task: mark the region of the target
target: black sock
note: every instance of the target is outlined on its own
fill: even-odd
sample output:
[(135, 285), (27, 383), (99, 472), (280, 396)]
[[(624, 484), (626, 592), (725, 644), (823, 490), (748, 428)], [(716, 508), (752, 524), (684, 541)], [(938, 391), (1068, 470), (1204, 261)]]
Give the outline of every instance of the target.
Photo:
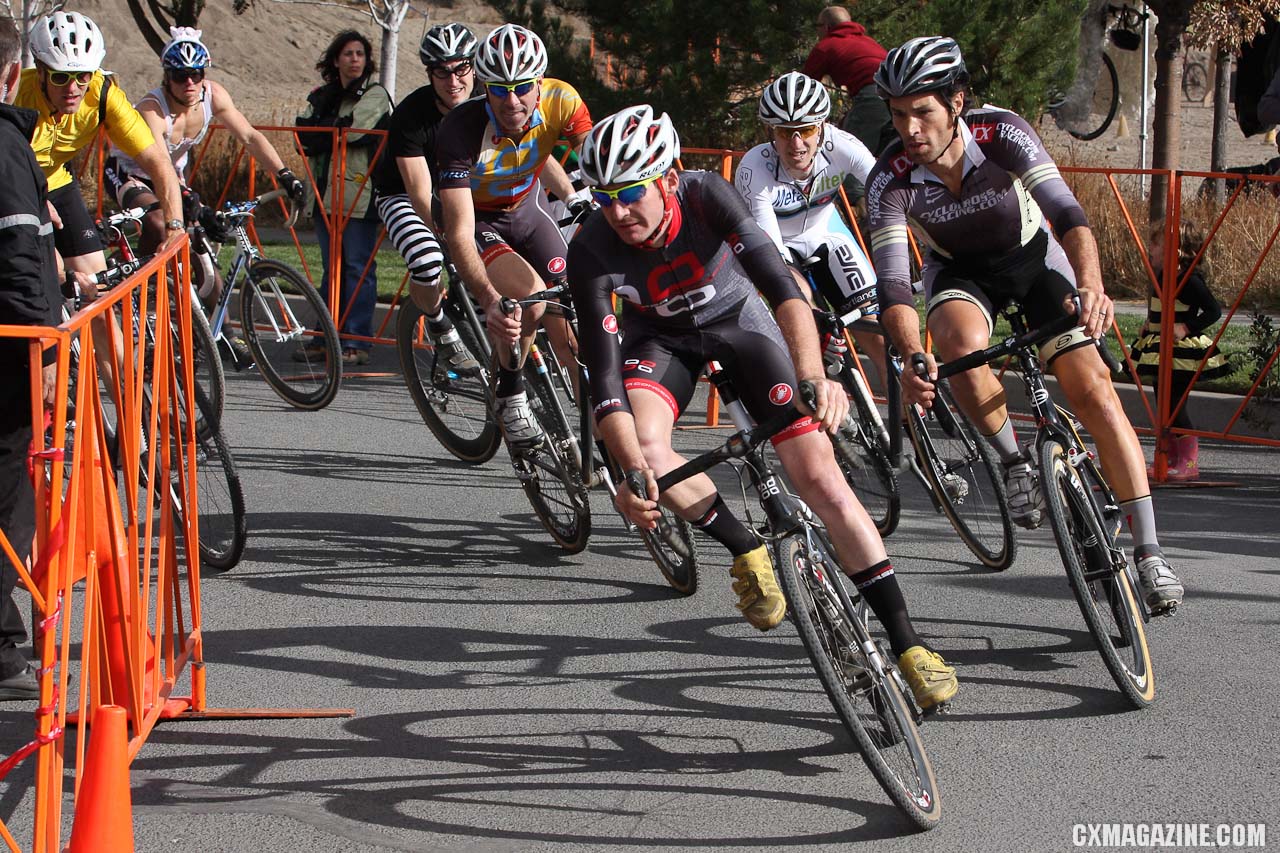
[(912, 646), (925, 645), (914, 629), (909, 618), (906, 605), (890, 561), (886, 559), (864, 570), (853, 575), (851, 579), (887, 632), (894, 655), (899, 656)]
[(427, 315), (427, 323), (429, 331), (434, 335), (439, 336), (447, 332), (453, 328), (453, 323), (442, 309), (437, 309), (437, 314), (434, 316)]
[(517, 393), (522, 390), (521, 372), (518, 370), (513, 370), (503, 367), (498, 370), (498, 377), (495, 394), (499, 397), (509, 397)]
[(697, 520), (693, 522), (694, 526), (710, 536), (729, 550), (734, 557), (747, 553), (758, 547), (759, 543), (747, 528), (733, 515), (724, 502), (721, 496), (717, 493), (713, 502), (707, 511)]

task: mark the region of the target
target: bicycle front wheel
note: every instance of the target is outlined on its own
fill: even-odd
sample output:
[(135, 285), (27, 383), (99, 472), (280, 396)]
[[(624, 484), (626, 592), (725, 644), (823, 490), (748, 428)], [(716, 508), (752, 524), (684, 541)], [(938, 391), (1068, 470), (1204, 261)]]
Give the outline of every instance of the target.
[(487, 400), (489, 379), (484, 351), (477, 338), (477, 331), (461, 318), (452, 318), (464, 345), (480, 367), (469, 375), (437, 363), (435, 351), (424, 341), (424, 314), (411, 299), (405, 299), (398, 310), (396, 330), (397, 347), (404, 379), (420, 415), (432, 433), (445, 449), (464, 462), (483, 463), (493, 456), (501, 442), (501, 436)]
[(1138, 709), (1147, 707), (1154, 699), (1155, 685), (1149, 651), (1141, 613), (1125, 568), (1126, 556), (1117, 546), (1088, 488), (1069, 459), (1067, 450), (1058, 440), (1044, 442), (1039, 451), (1041, 483), (1050, 522), (1074, 595), (1106, 666), (1122, 693)]
[(578, 553), (585, 548), (592, 527), (587, 492), (577, 455), (576, 440), (570, 428), (560, 399), (547, 372), (538, 372), (532, 356), (526, 362), (525, 383), (531, 408), (545, 435), (538, 446), (512, 451), (513, 464), (530, 504), (543, 526), (557, 543), (569, 553)]
[(338, 335), (324, 300), (308, 281), (287, 265), (269, 259), (259, 259), (254, 262), (241, 286), (240, 315), (245, 340), (252, 350), (263, 378), (282, 399), (301, 409), (318, 410), (328, 405), (337, 394), (342, 372)]
[(211, 410), (202, 390), (196, 386), (195, 401), (204, 421), (213, 424), (213, 429), (197, 433), (195, 450), (198, 499), (199, 548), (202, 565), (222, 572), (233, 568), (241, 559), (247, 540), (247, 522), (245, 502), (241, 480), (219, 424), (211, 419)]
[(875, 404), (860, 381), (848, 379), (845, 386), (850, 388), (858, 420), (853, 430), (842, 433), (843, 440), (834, 441), (836, 456), (846, 480), (873, 521), (882, 537), (888, 536), (895, 531), (900, 518), (901, 502), (897, 474), (889, 460), (889, 451), (882, 441), (877, 421), (878, 412), (872, 410)]
[(903, 693), (893, 662), (872, 639), (847, 594), (841, 595), (834, 585), (845, 583), (843, 572), (834, 558), (834, 549), (822, 540), (820, 532), (811, 528), (780, 540), (776, 553), (778, 575), (789, 604), (792, 619), (827, 695), (875, 778), (896, 805), (919, 829), (932, 829), (941, 817), (937, 780), (915, 723), (915, 715)]
[(965, 545), (987, 567), (1000, 571), (1011, 565), (1016, 555), (1016, 543), (1008, 510), (1004, 481), (993, 451), (955, 404), (945, 379), (935, 385), (936, 395), (931, 408), (923, 415), (908, 409), (906, 421), (918, 463), (931, 487), (936, 505), (947, 517)]

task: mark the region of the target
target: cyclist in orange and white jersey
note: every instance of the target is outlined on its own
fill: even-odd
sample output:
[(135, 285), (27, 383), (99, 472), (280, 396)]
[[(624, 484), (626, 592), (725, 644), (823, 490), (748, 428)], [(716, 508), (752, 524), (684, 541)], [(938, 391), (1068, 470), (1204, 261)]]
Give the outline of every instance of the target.
[[(485, 93), (452, 109), (438, 131), (439, 191), (449, 245), (456, 267), (485, 312), (488, 329), (500, 356), (519, 343), (521, 365), (543, 311), (539, 309), (519, 310), (508, 318), (497, 307), (501, 297), (526, 298), (565, 274), (567, 246), (541, 190), (540, 178), (546, 175), (552, 191), (575, 209), (590, 203), (587, 193), (576, 194), (562, 170), (543, 170), (556, 143), (563, 138), (576, 150), (591, 129), (591, 117), (577, 92), (565, 82), (543, 76), (547, 66), (546, 49), (537, 35), (522, 27), (510, 23), (493, 30), (480, 44), (474, 59), (476, 76), (485, 86)], [(517, 365), (501, 357), (497, 385), (499, 422), (508, 441), (518, 444), (537, 443), (543, 434), (531, 414)], [(546, 324), (561, 363), (573, 363), (567, 327), (560, 321)]]

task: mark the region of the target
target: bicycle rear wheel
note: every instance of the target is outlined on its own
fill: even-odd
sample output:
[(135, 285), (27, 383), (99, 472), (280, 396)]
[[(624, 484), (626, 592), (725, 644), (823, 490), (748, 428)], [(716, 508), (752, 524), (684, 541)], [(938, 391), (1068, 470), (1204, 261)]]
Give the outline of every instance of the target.
[(780, 582), (789, 603), (792, 619), (825, 690), (849, 734), (853, 737), (869, 769), (893, 802), (921, 829), (932, 829), (941, 817), (937, 780), (890, 656), (872, 639), (846, 592), (843, 596), (834, 584), (845, 584), (844, 574), (834, 558), (834, 550), (816, 528), (793, 534), (778, 542), (776, 556)]
[(532, 354), (527, 360), (524, 375), (530, 406), (545, 434), (541, 443), (535, 447), (512, 450), (513, 465), (532, 508), (544, 527), (556, 542), (569, 553), (578, 553), (586, 547), (592, 526), (587, 491), (577, 457), (576, 443), (561, 401), (547, 371), (539, 371)]
[(328, 405), (336, 397), (342, 374), (338, 334), (324, 301), (308, 281), (287, 265), (268, 259), (255, 260), (241, 286), (240, 315), (245, 340), (250, 347), (265, 381), (282, 399), (303, 410), (318, 410)]
[(471, 374), (464, 374), (437, 364), (434, 350), (424, 342), (424, 314), (412, 300), (406, 299), (399, 307), (396, 328), (397, 347), (404, 379), (421, 417), (441, 445), (458, 459), (472, 463), (483, 463), (492, 457), (501, 443), (501, 435), (488, 402), (489, 380), (486, 355), (471, 324), (447, 310), (465, 346), (481, 367)]
[(1107, 525), (1085, 483), (1070, 461), (1066, 448), (1058, 440), (1049, 440), (1040, 447), (1039, 458), (1042, 486), (1048, 515), (1074, 595), (1106, 666), (1124, 696), (1138, 709), (1147, 707), (1154, 699), (1155, 683), (1141, 612), (1125, 567), (1127, 560), (1122, 550), (1116, 547)]
[(921, 468), (931, 486), (936, 504), (948, 518), (966, 546), (987, 567), (1000, 571), (1011, 565), (1016, 555), (1016, 543), (1008, 510), (1004, 481), (993, 451), (956, 406), (945, 379), (935, 385), (936, 395), (931, 408), (924, 417), (908, 408), (906, 419), (911, 440)]

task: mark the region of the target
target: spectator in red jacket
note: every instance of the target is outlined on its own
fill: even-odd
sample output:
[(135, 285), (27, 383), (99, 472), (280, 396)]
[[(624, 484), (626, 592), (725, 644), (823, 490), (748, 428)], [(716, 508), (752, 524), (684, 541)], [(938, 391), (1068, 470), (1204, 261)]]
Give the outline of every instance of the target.
[[(872, 81), (873, 75), (886, 55), (886, 50), (869, 36), (862, 25), (852, 21), (849, 11), (841, 6), (829, 6), (820, 13), (817, 24), (820, 36), (801, 70), (805, 74), (819, 81), (828, 76), (837, 86), (843, 87), (852, 98), (851, 106), (841, 125), (843, 129), (857, 137), (873, 154), (878, 155), (894, 136), (891, 120), (885, 103), (878, 95)], [(863, 195), (859, 183), (855, 196)]]

